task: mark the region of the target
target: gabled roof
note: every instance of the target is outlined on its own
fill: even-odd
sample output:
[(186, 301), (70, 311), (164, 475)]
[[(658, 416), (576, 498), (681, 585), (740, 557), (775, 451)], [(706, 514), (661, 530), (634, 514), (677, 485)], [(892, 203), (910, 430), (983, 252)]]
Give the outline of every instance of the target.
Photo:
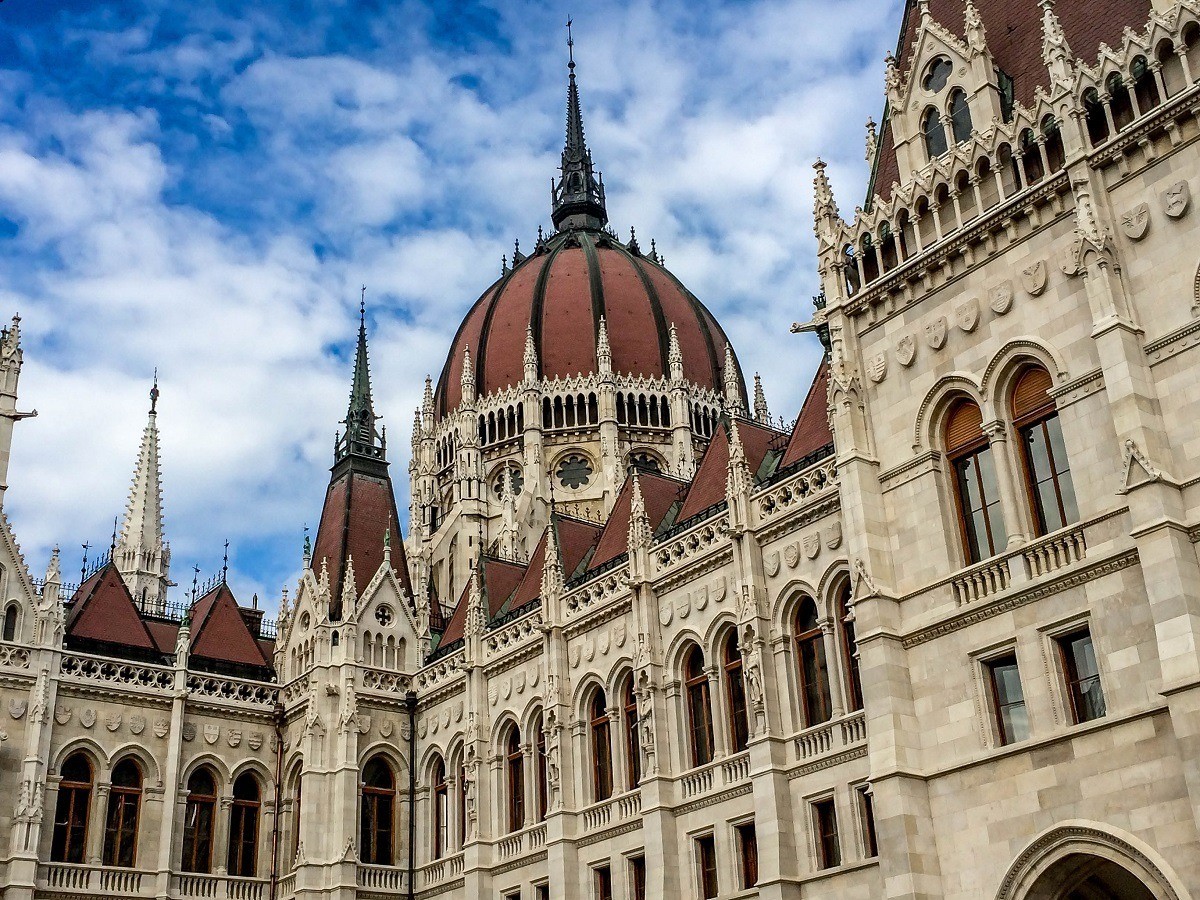
[[(681, 523), (726, 499), (726, 483), (729, 458), (729, 423), (722, 420), (704, 455), (676, 520)], [(745, 419), (737, 419), (737, 428), (751, 475), (759, 482), (773, 471), (780, 461), (787, 437), (784, 433)]]
[(218, 662), (260, 667), (269, 666), (271, 661), (266, 658), (250, 630), (228, 585), (221, 582), (196, 602), (192, 609), (191, 636), (191, 656)]
[(114, 565), (110, 561), (85, 580), (73, 597), (66, 625), (66, 634), (69, 639), (99, 642), (123, 646), (147, 653), (163, 652), (142, 618), (122, 578)]
[[(481, 586), (488, 603), (489, 621), (499, 615), (525, 575), (527, 567), (510, 561), (484, 556), (481, 565)], [(470, 591), (469, 581), (459, 596), (455, 609), (438, 644), (442, 646), (463, 637)]]
[[(988, 47), (998, 68), (1012, 78), (1016, 102), (1031, 107), (1037, 86), (1049, 87), (1049, 78), (1042, 56), (1041, 11), (1034, 0), (973, 0), (985, 27)], [(1142, 32), (1151, 14), (1151, 0), (1056, 0), (1055, 9), (1073, 54), (1085, 61), (1094, 64), (1101, 42), (1119, 48), (1125, 27)], [(874, 179), (875, 191), (885, 197), (890, 195), (892, 183), (901, 181), (890, 127), (884, 124)], [(906, 72), (920, 19), (919, 5), (909, 0), (903, 15), (897, 51), (898, 67), (902, 73)], [(960, 37), (964, 35), (964, 3), (960, 0), (928, 0), (932, 19)]]
[(829, 358), (827, 354), (821, 361), (805, 399), (780, 464), (780, 468), (788, 466), (833, 443), (833, 436), (829, 426), (827, 402), (829, 379)]
[[(567, 581), (589, 560), (601, 534), (601, 526), (555, 513), (551, 525), (555, 527), (564, 576)], [(530, 558), (527, 570), (518, 587), (509, 600), (507, 609), (518, 609), (540, 596), (548, 532), (544, 531)]]
[[(675, 521), (688, 487), (686, 483), (664, 475), (647, 471), (638, 471), (638, 478), (652, 533), (670, 516), (670, 524)], [(627, 552), (632, 500), (632, 477), (627, 477), (616, 499), (612, 510), (600, 536), (595, 552), (588, 566), (589, 572)]]

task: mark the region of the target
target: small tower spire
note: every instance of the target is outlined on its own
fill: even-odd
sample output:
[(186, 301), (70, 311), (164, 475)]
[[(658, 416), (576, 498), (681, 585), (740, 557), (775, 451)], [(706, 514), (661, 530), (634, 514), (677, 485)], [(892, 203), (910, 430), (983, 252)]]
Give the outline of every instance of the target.
[(684, 376), (683, 367), (683, 359), (676, 326), (672, 321), (669, 331), (669, 347), (668, 358), (670, 379), (677, 382), (682, 381)]
[(738, 415), (744, 412), (744, 408), (740, 391), (737, 366), (731, 344), (727, 343), (725, 349), (725, 354), (723, 374), (723, 381), (726, 409), (733, 415)]
[(567, 104), (566, 139), (562, 154), (559, 180), (552, 188), (552, 220), (556, 228), (583, 228), (600, 229), (607, 223), (607, 216), (602, 178), (595, 172), (591, 155), (586, 146), (573, 55), (572, 21), (568, 19), (569, 78)]
[(757, 372), (754, 377), (754, 415), (757, 422), (770, 425), (770, 415), (760, 375)]
[(526, 329), (524, 353), (523, 357), (524, 377), (526, 384), (532, 384), (537, 381), (538, 359), (531, 323)]
[(142, 437), (122, 527), (113, 543), (113, 559), (135, 602), (148, 612), (160, 612), (166, 601), (170, 552), (164, 537), (157, 428), (156, 419), (159, 393), (156, 375), (150, 393), (151, 405)]
[(965, 0), (964, 14), (965, 18), (965, 33), (968, 45), (975, 55), (986, 50), (986, 31), (981, 17), (975, 5), (973, 0)]
[(652, 536), (650, 523), (642, 492), (636, 468), (632, 474), (631, 507), (629, 524), (628, 545), (630, 551), (648, 548)]
[(366, 325), (365, 320), (365, 284), (360, 299), (360, 318), (354, 367), (347, 415), (344, 421), (345, 433), (337, 442), (335, 448), (335, 463), (351, 456), (358, 456), (381, 461), (385, 460), (384, 443), (377, 425), (379, 418), (374, 412), (370, 380)]
[(1052, 84), (1057, 87), (1070, 85), (1074, 73), (1073, 56), (1064, 31), (1055, 11), (1054, 0), (1037, 0), (1043, 12), (1042, 21), (1043, 43), (1042, 56), (1051, 77)]
[(612, 354), (605, 317), (601, 316), (599, 322), (597, 340), (597, 358), (599, 374), (609, 376), (612, 372)]
[(464, 350), (460, 382), (462, 401), (467, 404), (473, 404), (476, 398), (476, 384), (474, 368), (468, 346)]

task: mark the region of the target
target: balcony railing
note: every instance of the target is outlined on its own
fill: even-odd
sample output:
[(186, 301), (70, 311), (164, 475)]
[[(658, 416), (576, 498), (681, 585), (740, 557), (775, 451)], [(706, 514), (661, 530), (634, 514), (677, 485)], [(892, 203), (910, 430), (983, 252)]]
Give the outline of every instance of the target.
[(584, 831), (594, 831), (614, 823), (638, 817), (641, 811), (641, 800), (640, 789), (636, 789), (614, 796), (585, 808), (581, 812)]
[(1080, 523), (1031, 542), (1003, 555), (995, 557), (969, 567), (950, 581), (956, 605), (961, 606), (976, 602), (1003, 591), (1027, 577), (1034, 578), (1043, 576), (1085, 559), (1087, 550), (1084, 523)]
[(407, 890), (406, 869), (396, 866), (369, 865), (360, 863), (357, 868), (357, 877), (356, 882), (360, 891), (381, 892), (387, 894), (395, 894)]
[(213, 900), (262, 900), (269, 894), (269, 883), (267, 879), (247, 878), (190, 873), (182, 873), (172, 876), (172, 895), (181, 898), (213, 898)]
[(683, 774), (679, 781), (681, 798), (687, 800), (734, 787), (748, 780), (750, 767), (748, 750), (712, 763)]
[(83, 864), (49, 863), (39, 866), (39, 887), (59, 892), (99, 895), (114, 895), (122, 897), (135, 897), (152, 895), (155, 886), (153, 873), (132, 869), (96, 866)]
[(843, 717), (819, 724), (804, 730), (795, 737), (794, 742), (797, 759), (804, 764), (858, 745), (865, 744), (867, 736), (865, 713), (860, 710)]
[(462, 874), (464, 870), (464, 855), (460, 852), (455, 855), (436, 860), (423, 866), (418, 870), (419, 874), (418, 881), (422, 888), (429, 887), (454, 878)]

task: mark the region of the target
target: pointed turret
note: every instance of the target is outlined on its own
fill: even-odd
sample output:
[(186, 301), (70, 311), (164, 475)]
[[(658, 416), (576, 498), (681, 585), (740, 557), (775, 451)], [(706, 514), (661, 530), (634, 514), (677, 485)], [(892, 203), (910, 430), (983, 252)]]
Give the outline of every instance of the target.
[(975, 53), (986, 51), (986, 33), (982, 19), (972, 0), (966, 0), (964, 11), (965, 20), (965, 34), (969, 48)]
[(813, 166), (816, 173), (814, 180), (814, 216), (817, 222), (818, 230), (823, 220), (830, 219), (837, 220), (840, 215), (826, 171), (827, 166), (822, 159), (818, 159)]
[(726, 409), (733, 415), (739, 415), (745, 412), (741, 391), (737, 365), (731, 345), (727, 343), (725, 349), (725, 355), (723, 371), (723, 380)]
[(433, 426), (434, 412), (434, 394), (431, 376), (426, 374), (423, 397), (421, 409), (423, 425), (426, 432), (430, 432)]
[(684, 376), (683, 369), (683, 357), (678, 338), (677, 329), (674, 323), (671, 323), (669, 333), (669, 348), (668, 359), (670, 380), (675, 381), (682, 381)]
[(555, 602), (561, 596), (565, 589), (565, 578), (557, 534), (556, 522), (553, 517), (547, 528), (547, 537), (544, 555), (541, 583), (541, 595), (544, 607)]
[(1055, 87), (1069, 87), (1073, 77), (1073, 56), (1062, 27), (1054, 8), (1054, 0), (1038, 0), (1043, 13), (1042, 22), (1043, 44), (1042, 55), (1050, 75), (1052, 83)]
[(526, 329), (524, 353), (523, 357), (524, 379), (527, 384), (533, 384), (537, 381), (538, 365), (538, 358), (533, 334), (532, 325), (527, 325)]
[(754, 377), (754, 412), (755, 420), (763, 424), (770, 425), (770, 415), (760, 375), (757, 372)]
[(345, 431), (335, 447), (335, 463), (353, 455), (385, 463), (385, 444), (377, 426), (378, 418), (374, 412), (370, 380), (365, 317), (365, 304), (360, 304), (360, 320), (352, 382), (347, 415), (344, 421)]
[(600, 229), (607, 223), (607, 216), (602, 178), (594, 170), (592, 158), (586, 146), (573, 55), (573, 40), (569, 35), (568, 44), (570, 53), (567, 107), (566, 140), (561, 159), (560, 177), (556, 185), (552, 185), (552, 221), (557, 229), (578, 228)]
[(460, 382), (462, 401), (464, 405), (473, 406), (476, 399), (475, 388), (476, 384), (474, 368), (471, 357), (469, 347), (464, 348), (462, 371)]
[(729, 455), (728, 459), (726, 493), (732, 508), (734, 498), (748, 493), (752, 485), (752, 478), (744, 446), (741, 440), (737, 420), (730, 421), (729, 436)]
[(628, 545), (631, 551), (648, 547), (651, 539), (652, 533), (638, 474), (636, 470), (632, 474), (631, 500), (629, 526)]
[(598, 371), (601, 376), (612, 375), (612, 352), (605, 318), (602, 314), (599, 321), (597, 340), (597, 355)]
[(23, 362), (23, 354), (20, 338), (20, 316), (14, 315), (9, 327), (0, 331), (0, 502), (7, 485), (7, 473), (9, 464), (13, 426), (19, 420), (37, 415), (36, 411), (19, 413), (16, 409), (18, 384)]
[(150, 392), (150, 406), (147, 423), (144, 429), (123, 523), (114, 547), (113, 560), (135, 603), (145, 611), (157, 613), (163, 611), (166, 601), (170, 554), (164, 535), (160, 478), (158, 435), (156, 420), (159, 391), (156, 377)]

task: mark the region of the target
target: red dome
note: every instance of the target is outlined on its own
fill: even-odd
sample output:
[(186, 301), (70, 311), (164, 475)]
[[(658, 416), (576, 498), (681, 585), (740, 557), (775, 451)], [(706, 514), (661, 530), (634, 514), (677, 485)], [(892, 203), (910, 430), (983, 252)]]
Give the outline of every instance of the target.
[[(435, 407), (438, 418), (459, 406), (464, 349), (470, 349), (479, 397), (522, 383), (526, 329), (531, 326), (539, 364), (539, 378), (551, 378), (597, 373), (596, 340), (600, 318), (605, 316), (614, 373), (658, 378), (669, 375), (669, 328), (675, 324), (686, 381), (721, 393), (726, 335), (707, 308), (653, 257), (642, 256), (635, 243), (626, 246), (604, 231), (572, 229), (553, 235), (490, 287), (471, 309), (459, 329), (438, 382)], [(745, 387), (739, 371), (739, 391), (745, 400)]]

